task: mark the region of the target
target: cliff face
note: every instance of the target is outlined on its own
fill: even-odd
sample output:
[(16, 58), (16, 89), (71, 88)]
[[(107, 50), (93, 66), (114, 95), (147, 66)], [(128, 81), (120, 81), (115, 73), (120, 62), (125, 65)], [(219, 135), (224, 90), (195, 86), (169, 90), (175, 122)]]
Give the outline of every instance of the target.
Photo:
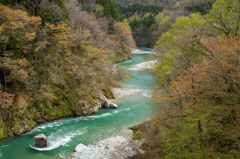
[(0, 5), (0, 63), (0, 139), (10, 136), (22, 134), (33, 129), (35, 125), (49, 121), (67, 117), (76, 116), (89, 115), (96, 112), (99, 107), (99, 103), (98, 94), (104, 94), (109, 98), (114, 98), (110, 88), (116, 84), (112, 67), (113, 63), (125, 60), (131, 58), (131, 49), (135, 44), (132, 38), (131, 32), (125, 24), (103, 17), (96, 17), (93, 13), (89, 13), (83, 10), (82, 4), (77, 1), (53, 1), (37, 1), (31, 2), (38, 8), (29, 8), (29, 4), (24, 2), (15, 5), (14, 1), (7, 1), (3, 3), (9, 6)]

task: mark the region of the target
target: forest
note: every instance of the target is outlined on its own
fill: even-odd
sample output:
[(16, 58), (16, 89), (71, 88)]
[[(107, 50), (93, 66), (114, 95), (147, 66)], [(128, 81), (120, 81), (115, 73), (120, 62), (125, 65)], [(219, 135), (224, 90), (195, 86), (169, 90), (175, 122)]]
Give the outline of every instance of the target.
[(99, 93), (104, 93), (106, 97), (113, 98), (110, 87), (118, 85), (112, 70), (112, 64), (126, 60), (131, 58), (131, 48), (135, 48), (135, 43), (128, 25), (123, 22), (122, 18), (117, 5), (110, 0), (99, 4), (95, 14), (89, 8), (88, 1), (83, 1), (71, 0), (67, 1), (59, 0), (38, 0), (34, 1), (28, 0), (21, 1), (15, 0), (4, 0), (0, 6), (0, 110), (0, 139), (15, 135), (20, 135), (29, 131), (39, 124), (65, 117), (88, 115), (95, 113), (93, 109)]
[(132, 49), (138, 46), (152, 47), (154, 53), (152, 58), (156, 61), (152, 71), (155, 82), (151, 90), (152, 109), (155, 113), (153, 117), (133, 127), (133, 139), (142, 141), (142, 149), (145, 153), (139, 153), (131, 158), (142, 159), (154, 159), (158, 158), (171, 159), (204, 159), (208, 158), (225, 159), (240, 159), (240, 34), (240, 0), (83, 0), (0, 0), (0, 140), (13, 136), (21, 135), (32, 130), (36, 125), (59, 119), (80, 116), (88, 116), (98, 112), (94, 110), (100, 93), (109, 99), (115, 98), (111, 88), (120, 86), (119, 79), (122, 79), (126, 72), (112, 69), (114, 64), (132, 59)]
[[(213, 4), (214, 0), (209, 0), (201, 1), (197, 0), (169, 1), (160, 0), (157, 2), (145, 2), (149, 5), (144, 5), (144, 1), (134, 1), (133, 4), (128, 5), (124, 6), (120, 6), (120, 10), (123, 12), (124, 18), (128, 18), (128, 22), (132, 29), (133, 35), (134, 41), (135, 39), (137, 45), (140, 46), (153, 47), (163, 32), (167, 31), (174, 22), (175, 22), (176, 18), (183, 16), (188, 16), (193, 13), (199, 13), (202, 15), (206, 15), (210, 11)], [(159, 3), (159, 5), (155, 5)], [(121, 2), (118, 3), (121, 4)]]
[(158, 112), (152, 119), (140, 124), (135, 130), (134, 139), (145, 139), (143, 147), (146, 151), (145, 155), (140, 154), (135, 158), (164, 158), (168, 159), (177, 158), (184, 158), (198, 159), (209, 158), (236, 159), (240, 157), (240, 96), (240, 67), (239, 63), (240, 57), (239, 53), (240, 49), (239, 37), (240, 19), (239, 13), (240, 9), (240, 2), (237, 0), (217, 0), (213, 5), (209, 13), (205, 15), (198, 13), (194, 13), (186, 17), (184, 16), (176, 18), (176, 22), (171, 25), (170, 29), (163, 33), (153, 48), (161, 52), (154, 58), (158, 59), (153, 71), (157, 83), (153, 92), (152, 97), (155, 101), (152, 108)]

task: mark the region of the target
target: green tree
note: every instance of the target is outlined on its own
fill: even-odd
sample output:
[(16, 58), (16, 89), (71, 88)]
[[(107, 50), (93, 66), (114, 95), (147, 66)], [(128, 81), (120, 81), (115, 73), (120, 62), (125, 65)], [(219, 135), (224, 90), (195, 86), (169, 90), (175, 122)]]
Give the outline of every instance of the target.
[(152, 14), (148, 13), (147, 13), (143, 16), (142, 21), (143, 25), (147, 27), (148, 28), (153, 24), (155, 23), (154, 16)]
[(118, 7), (117, 4), (113, 3), (112, 4), (112, 8), (111, 6), (112, 10), (112, 17), (117, 21), (123, 21), (123, 17), (121, 12)]
[(132, 29), (136, 28), (140, 25), (142, 21), (137, 12), (133, 15), (133, 16), (129, 18), (129, 25), (130, 25)]
[(95, 13), (96, 16), (99, 17), (103, 17), (104, 15), (104, 7), (102, 5), (96, 4)]
[(191, 18), (183, 17), (178, 18), (176, 22), (172, 25), (170, 30), (164, 33), (157, 42), (154, 48), (162, 52), (160, 59), (159, 57), (160, 64), (155, 66), (155, 75), (159, 81), (159, 85), (164, 86), (170, 81), (176, 77), (181, 74), (190, 67), (201, 61), (203, 56), (204, 52), (200, 44), (200, 42), (205, 27), (204, 26), (205, 22), (203, 18), (200, 14), (191, 14)]
[(212, 9), (208, 15), (207, 14), (208, 26), (210, 27), (215, 30), (216, 30), (217, 33), (220, 33), (228, 37), (231, 37), (238, 36), (240, 31), (240, 14), (239, 16), (240, 8), (240, 4), (239, 0), (217, 0), (214, 4)]
[(104, 5), (104, 15), (107, 17), (112, 17), (111, 6), (111, 0), (107, 0)]

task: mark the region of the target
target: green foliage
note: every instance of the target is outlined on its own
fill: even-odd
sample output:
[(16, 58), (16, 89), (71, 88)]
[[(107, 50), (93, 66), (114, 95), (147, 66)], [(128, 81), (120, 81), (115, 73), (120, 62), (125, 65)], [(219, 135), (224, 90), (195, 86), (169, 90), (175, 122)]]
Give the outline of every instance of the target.
[(37, 0), (34, 1), (30, 0), (5, 0), (2, 2), (5, 6), (6, 5), (14, 6), (15, 4), (19, 4), (24, 6), (30, 15), (35, 16), (40, 16), (42, 20), (42, 23), (48, 22), (51, 23), (57, 23), (61, 21), (63, 21), (67, 19), (67, 9), (66, 9), (64, 4), (64, 0), (49, 0), (45, 1)]
[(215, 2), (212, 9), (208, 15), (207, 16), (208, 22), (211, 27), (217, 32), (229, 37), (239, 36), (240, 24), (240, 18), (239, 14), (240, 10), (240, 2), (237, 0), (219, 0)]
[[(158, 62), (154, 67), (154, 74), (159, 86), (153, 91), (153, 99), (157, 99), (155, 104), (158, 110), (158, 114), (150, 121), (141, 125), (135, 137), (144, 137), (146, 140), (144, 147), (147, 152), (143, 157), (150, 158), (158, 157), (167, 159), (176, 158), (184, 159), (187, 158), (199, 159), (210, 158), (239, 158), (240, 154), (239, 139), (239, 131), (240, 125), (239, 121), (240, 113), (238, 95), (240, 91), (239, 82), (240, 69), (239, 60), (240, 60), (239, 53), (240, 46), (238, 29), (239, 17), (239, 2), (235, 0), (218, 0), (213, 6), (213, 8), (208, 15), (204, 17), (199, 14), (192, 14), (188, 17), (181, 17), (176, 19), (176, 21), (167, 32), (163, 33), (154, 48), (162, 52), (158, 56)], [(166, 16), (160, 12), (155, 19), (157, 24), (161, 24)]]
[(137, 15), (137, 11), (132, 17), (130, 17), (128, 21), (129, 21), (129, 25), (131, 26), (131, 29), (134, 29), (140, 26), (142, 22), (142, 21), (138, 14)]
[(96, 0), (96, 4), (98, 4), (104, 6), (106, 2), (106, 0)]
[(103, 91), (104, 94), (107, 99), (115, 99), (115, 97), (111, 89), (112, 88), (104, 88)]
[(143, 16), (142, 20), (142, 24), (148, 28), (153, 24), (155, 23), (154, 16), (152, 14), (148, 13), (147, 13)]
[(135, 14), (131, 17), (130, 17), (128, 21), (129, 21), (129, 25), (130, 25), (132, 30), (135, 30), (133, 29), (137, 28), (141, 25), (146, 26), (144, 27), (148, 28), (153, 24), (155, 23), (154, 17), (155, 16), (149, 13), (146, 13), (141, 19), (137, 12), (135, 12)]
[(13, 4), (13, 0), (3, 0), (0, 2), (4, 5), (9, 5)]
[(204, 15), (208, 14), (212, 7), (213, 3), (214, 2), (209, 1), (209, 2), (198, 4), (192, 4), (191, 6), (187, 6), (184, 8), (188, 11), (193, 12), (198, 12), (202, 14), (203, 15)]
[(182, 159), (186, 158), (197, 159), (204, 159), (205, 157), (205, 151), (201, 144), (202, 143), (198, 140), (199, 141), (195, 141), (200, 138), (201, 133), (199, 132), (198, 123), (198, 119), (193, 117), (194, 116), (188, 116), (190, 117), (186, 117), (183, 119), (178, 119), (176, 123), (176, 119), (172, 119), (172, 123), (170, 128), (169, 128), (162, 126), (159, 127), (160, 135), (163, 141), (167, 145), (164, 145), (166, 152), (166, 156), (163, 158), (167, 159), (178, 158)]
[(163, 8), (162, 6), (152, 5), (144, 5), (138, 4), (134, 4), (132, 5), (128, 5), (127, 7), (121, 6), (119, 4), (119, 7), (123, 14), (127, 13), (128, 12), (136, 13), (136, 12), (140, 13), (144, 13), (148, 12), (146, 13), (159, 14), (157, 13), (162, 12)]
[(12, 36), (9, 37), (9, 42), (6, 46), (6, 51), (8, 51), (13, 50), (14, 52), (13, 58), (17, 59), (22, 57), (23, 55), (23, 54), (20, 49), (19, 43), (18, 43), (17, 39)]
[(117, 21), (123, 21), (123, 17), (121, 12), (118, 7), (118, 5), (110, 0), (102, 1), (104, 0), (97, 0), (96, 3), (97, 4), (102, 5), (104, 8), (104, 16), (106, 16), (108, 18), (112, 18)]
[(164, 86), (170, 82), (170, 76), (177, 76), (182, 73), (180, 71), (186, 70), (190, 67), (200, 62), (201, 62), (204, 52), (201, 46), (199, 43), (201, 39), (201, 34), (203, 34), (204, 24), (205, 22), (202, 16), (198, 14), (192, 14), (190, 19), (186, 17), (182, 17), (177, 19), (176, 23), (172, 25), (171, 29), (163, 34), (159, 39), (154, 48), (162, 51), (162, 55), (160, 64), (155, 66), (154, 69), (155, 76), (159, 77), (158, 78), (159, 86)]
[[(66, 5), (71, 16), (69, 18), (70, 24), (77, 24), (71, 28), (62, 21), (55, 21), (56, 17), (48, 14), (54, 5), (56, 7), (51, 14), (54, 14), (59, 11), (60, 16), (63, 10), (58, 10), (60, 6), (65, 7), (62, 1), (42, 1), (38, 7), (43, 11), (45, 9), (49, 11), (43, 13), (42, 17), (49, 20), (43, 20), (39, 17), (34, 17), (21, 10), (14, 10), (3, 5), (0, 6), (0, 46), (1, 52), (0, 59), (1, 63), (0, 67), (1, 83), (5, 80), (2, 75), (7, 79), (6, 83), (7, 91), (15, 93), (6, 95), (12, 95), (11, 100), (10, 104), (0, 109), (1, 113), (9, 118), (2, 118), (5, 125), (0, 125), (0, 139), (14, 134), (19, 135), (32, 129), (37, 124), (65, 117), (78, 116), (82, 116), (85, 109), (89, 115), (95, 112), (91, 108), (95, 106), (97, 98), (96, 94), (105, 93), (108, 98), (115, 98), (110, 88), (115, 81), (114, 77), (111, 70), (113, 62), (117, 56), (121, 61), (131, 58), (131, 48), (135, 46), (129, 26), (125, 23), (114, 21), (110, 21), (115, 28), (111, 28), (112, 35), (108, 33), (109, 23), (106, 19), (100, 21), (94, 15), (81, 11), (80, 4), (72, 5)], [(114, 11), (112, 16), (116, 19), (120, 19), (119, 15)], [(21, 1), (22, 4), (29, 2), (36, 3), (40, 1)], [(43, 2), (47, 2), (51, 6), (41, 6)], [(111, 8), (117, 6), (111, 2)], [(56, 24), (47, 23), (47, 21), (52, 21)], [(44, 27), (40, 22), (44, 21)], [(15, 2), (10, 5), (14, 6)], [(1, 99), (3, 94), (0, 94)], [(12, 98), (16, 99), (13, 102)], [(2, 136), (1, 132), (5, 133)]]
[[(0, 122), (0, 139), (1, 139), (5, 138), (4, 129), (5, 126), (4, 125), (1, 119)], [(0, 118), (2, 118), (1, 115)]]
[(170, 11), (164, 10), (162, 11), (164, 12), (159, 12), (155, 17), (155, 22), (158, 26), (158, 30), (159, 29), (165, 30), (168, 29), (171, 24), (172, 23), (171, 18), (172, 17), (174, 13)]
[(104, 15), (104, 7), (102, 5), (96, 4), (95, 11), (95, 15), (98, 17), (103, 17)]
[(130, 25), (129, 24), (127, 19), (125, 18), (123, 21), (123, 22), (127, 27), (129, 30), (132, 30)]

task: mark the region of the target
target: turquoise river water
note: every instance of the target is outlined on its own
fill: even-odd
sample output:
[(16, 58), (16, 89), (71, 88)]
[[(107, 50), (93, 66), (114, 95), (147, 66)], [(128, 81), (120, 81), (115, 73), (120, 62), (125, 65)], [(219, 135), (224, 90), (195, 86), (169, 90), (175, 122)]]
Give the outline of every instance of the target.
[[(132, 131), (127, 128), (133, 125), (140, 123), (153, 115), (151, 108), (152, 103), (150, 90), (154, 80), (151, 71), (144, 70), (145, 64), (149, 59), (149, 56), (153, 51), (147, 48), (140, 48), (133, 50), (133, 58), (130, 60), (119, 64), (115, 67), (120, 67), (127, 70), (131, 77), (128, 81), (121, 81), (122, 87), (125, 88), (122, 94), (126, 93), (128, 95), (114, 101), (119, 105), (119, 109), (102, 109), (95, 115), (87, 117), (77, 117), (59, 120), (39, 125), (30, 132), (21, 136), (9, 138), (0, 142), (0, 158), (5, 159), (34, 159), (65, 158), (69, 157), (77, 145), (81, 143), (86, 145), (93, 144), (106, 137), (119, 135), (127, 137), (132, 137)], [(45, 134), (49, 140), (50, 146), (46, 148), (35, 148), (33, 145), (34, 139), (33, 141), (34, 136), (39, 134)], [(139, 93), (133, 93), (135, 89)]]

